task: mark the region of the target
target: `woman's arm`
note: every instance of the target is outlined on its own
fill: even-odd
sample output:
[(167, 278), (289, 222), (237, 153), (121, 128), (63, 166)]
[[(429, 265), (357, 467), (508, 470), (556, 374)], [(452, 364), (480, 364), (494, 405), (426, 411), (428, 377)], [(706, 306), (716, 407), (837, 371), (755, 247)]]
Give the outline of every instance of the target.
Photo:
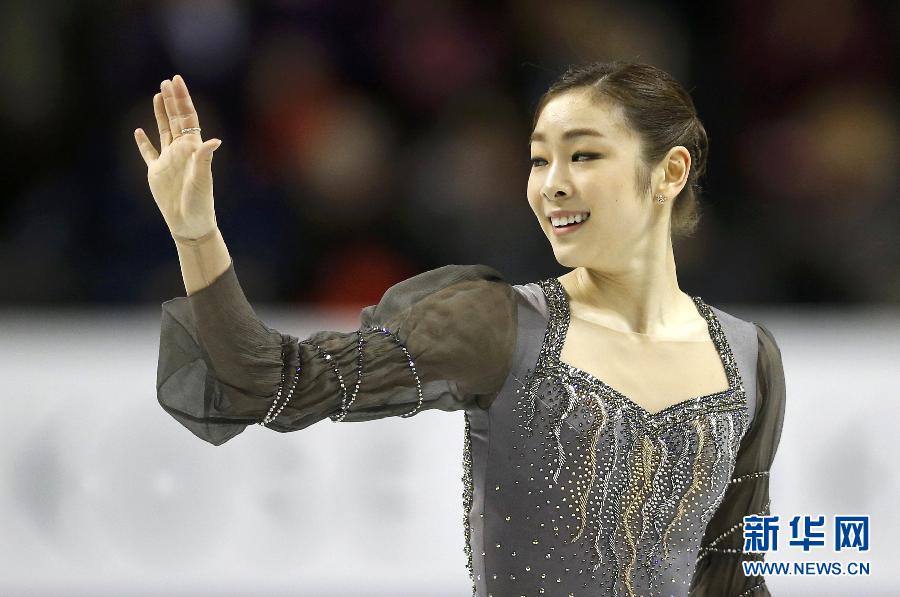
[(156, 390), (161, 407), (200, 438), (217, 446), (240, 433), (250, 424), (262, 422), (280, 392), (279, 407), (290, 394), (290, 400), (266, 426), (280, 432), (297, 431), (326, 418), (349, 422), (410, 415), (426, 409), (457, 410), (479, 404), (500, 390), (509, 370), (514, 349), (517, 314), (513, 288), (492, 268), (482, 265), (449, 265), (414, 276), (389, 288), (378, 303), (362, 310), (357, 332), (318, 331), (303, 340), (269, 328), (258, 318), (243, 293), (231, 262), (224, 273), (198, 292), (164, 302)]

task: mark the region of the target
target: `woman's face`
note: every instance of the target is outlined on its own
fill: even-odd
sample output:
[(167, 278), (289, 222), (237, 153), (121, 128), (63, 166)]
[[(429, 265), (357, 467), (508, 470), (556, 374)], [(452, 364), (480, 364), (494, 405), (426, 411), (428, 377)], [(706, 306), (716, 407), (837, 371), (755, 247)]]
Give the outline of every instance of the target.
[[(548, 102), (539, 116), (530, 144), (532, 164), (527, 189), (528, 201), (552, 247), (557, 260), (561, 265), (572, 268), (582, 266), (607, 272), (624, 271), (633, 266), (633, 259), (654, 234), (652, 229), (661, 223), (661, 209), (653, 210), (648, 197), (640, 197), (636, 188), (636, 170), (639, 158), (640, 142), (635, 133), (625, 125), (620, 108), (609, 103), (593, 101), (586, 90), (572, 90), (556, 97)], [(568, 228), (556, 228), (550, 218), (560, 211), (562, 216), (590, 213), (582, 224)]]

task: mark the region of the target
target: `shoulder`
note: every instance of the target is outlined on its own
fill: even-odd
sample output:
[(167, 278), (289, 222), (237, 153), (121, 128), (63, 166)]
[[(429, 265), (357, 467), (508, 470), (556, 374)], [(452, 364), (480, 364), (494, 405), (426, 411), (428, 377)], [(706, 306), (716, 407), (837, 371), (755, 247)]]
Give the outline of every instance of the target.
[(724, 328), (733, 329), (739, 329), (744, 333), (755, 337), (756, 331), (754, 322), (737, 316), (716, 306), (706, 303), (709, 308), (714, 312)]
[(745, 343), (753, 343), (757, 348), (760, 360), (767, 358), (774, 352), (781, 355), (774, 336), (767, 326), (759, 322), (741, 318), (712, 305), (707, 304), (716, 315), (726, 335), (731, 337), (738, 338)]
[(743, 355), (744, 367), (756, 362), (758, 355), (758, 334), (756, 326), (753, 322), (737, 316), (718, 307), (706, 303), (716, 317), (729, 344), (740, 361)]
[(733, 343), (734, 339), (745, 344), (755, 346), (760, 365), (775, 360), (781, 361), (781, 352), (774, 335), (767, 326), (759, 322), (741, 318), (712, 305), (708, 305), (716, 315), (729, 339)]
[(544, 317), (547, 317), (547, 302), (545, 294), (539, 282), (529, 282), (531, 283), (511, 285), (514, 292), (515, 298), (520, 308), (524, 308), (538, 313)]
[(708, 305), (715, 312), (723, 327), (741, 331), (745, 335), (754, 339), (759, 347), (760, 357), (774, 352), (780, 356), (780, 350), (775, 339), (774, 335), (767, 326), (757, 321), (743, 319), (712, 305)]
[[(783, 416), (785, 405), (785, 380), (781, 350), (772, 332), (767, 324), (743, 319), (713, 307), (724, 328), (738, 329), (739, 340), (729, 340), (732, 344), (739, 343), (738, 350), (733, 350), (738, 361), (742, 360), (741, 352), (746, 353), (743, 357), (747, 365), (744, 371), (745, 382), (752, 380), (749, 390), (756, 396), (758, 403), (754, 406), (762, 412), (773, 412), (779, 417)], [(751, 349), (754, 354), (750, 359), (748, 353)], [(750, 364), (755, 362), (755, 368)]]
[[(481, 264), (462, 265), (452, 264), (428, 270), (392, 285), (385, 292), (377, 305), (366, 307), (363, 311), (363, 320), (384, 320), (414, 308), (445, 303), (444, 307), (451, 308), (450, 303), (464, 303), (473, 307), (481, 303), (483, 308), (489, 308), (492, 303), (511, 302), (513, 293), (510, 285), (499, 271), (487, 265)], [(456, 305), (461, 309), (465, 305)]]

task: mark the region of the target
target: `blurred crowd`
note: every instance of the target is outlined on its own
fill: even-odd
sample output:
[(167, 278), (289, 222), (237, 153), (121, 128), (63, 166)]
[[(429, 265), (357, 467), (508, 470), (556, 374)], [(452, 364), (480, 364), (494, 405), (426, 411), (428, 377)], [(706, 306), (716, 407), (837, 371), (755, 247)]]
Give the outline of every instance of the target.
[(372, 2), (327, 0), (265, 1), (41, 2), (9, 0), (0, 9), (5, 92), (0, 97), (0, 120), (8, 156), (3, 162), (6, 200), (0, 203), (0, 302), (9, 305), (155, 304), (184, 294), (175, 248), (151, 195), (132, 131), (141, 126), (159, 146), (151, 101), (162, 80), (181, 73), (191, 90), (205, 138), (223, 139), (213, 161), (217, 219), (249, 299), (347, 308), (372, 304), (394, 282), (444, 264), (485, 263), (515, 284), (563, 274), (526, 201), (531, 113), (539, 96), (568, 64), (620, 58), (652, 63), (672, 73), (691, 92), (710, 137), (710, 160), (701, 198), (704, 213), (698, 233), (674, 246), (681, 288), (712, 303), (900, 303), (898, 175), (898, 2), (747, 0), (686, 5), (632, 0), (474, 2), (403, 0)]

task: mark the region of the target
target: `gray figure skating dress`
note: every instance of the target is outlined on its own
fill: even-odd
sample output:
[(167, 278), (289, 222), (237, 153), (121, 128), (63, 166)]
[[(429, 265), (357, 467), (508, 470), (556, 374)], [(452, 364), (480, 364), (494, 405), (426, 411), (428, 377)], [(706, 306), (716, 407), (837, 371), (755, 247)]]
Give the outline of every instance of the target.
[(358, 422), (392, 416), (411, 417), (425, 409), (464, 412), (463, 465), (463, 529), (473, 596), (707, 596), (770, 595), (762, 576), (745, 576), (740, 562), (761, 559), (762, 554), (742, 553), (742, 517), (770, 513), (769, 472), (780, 438), (784, 414), (785, 386), (780, 350), (767, 327), (732, 316), (693, 296), (727, 376), (728, 390), (686, 399), (653, 414), (594, 375), (559, 360), (571, 316), (566, 292), (556, 277), (520, 286), (507, 283), (497, 271), (485, 265), (450, 265), (425, 272), (390, 287), (378, 303), (362, 310), (356, 332), (321, 331), (302, 339), (270, 328), (258, 319), (240, 288), (233, 265), (207, 288), (163, 303), (157, 388), (159, 404), (197, 437), (218, 446), (265, 418), (276, 397), (292, 396), (267, 427), (278, 432), (295, 432), (327, 418), (335, 422)]

